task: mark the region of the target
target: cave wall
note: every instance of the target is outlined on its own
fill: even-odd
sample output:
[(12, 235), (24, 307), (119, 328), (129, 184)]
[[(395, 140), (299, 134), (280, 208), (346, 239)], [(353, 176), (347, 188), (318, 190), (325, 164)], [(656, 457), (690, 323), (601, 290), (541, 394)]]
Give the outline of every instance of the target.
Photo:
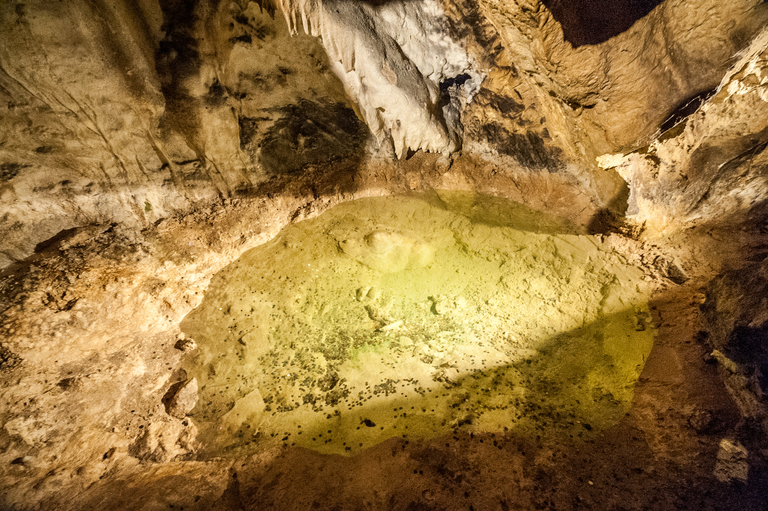
[(708, 356), (708, 362), (716, 365), (743, 417), (741, 425), (746, 437), (752, 439), (751, 450), (763, 449), (768, 434), (768, 405), (765, 400), (768, 394), (768, 306), (768, 260), (763, 256), (762, 261), (745, 263), (741, 268), (727, 270), (707, 284), (706, 299), (702, 306), (702, 325), (707, 344), (712, 351)]
[(500, 175), (512, 183), (524, 182), (519, 197), (536, 196), (535, 190), (554, 187), (584, 203), (585, 218), (601, 210), (623, 213), (627, 187), (615, 172), (596, 171), (595, 156), (644, 146), (680, 103), (716, 86), (737, 50), (747, 46), (768, 15), (763, 2), (671, 1), (623, 16), (624, 31), (608, 37), (612, 24), (596, 29), (595, 40), (587, 44), (573, 35), (576, 7), (533, 1), (507, 2), (456, 0), (438, 2), (282, 2), (275, 4), (126, 0), (119, 2), (3, 3), (0, 50), (1, 137), (0, 154), (0, 267), (28, 256), (37, 244), (70, 227), (115, 222), (142, 227), (174, 213), (192, 211), (198, 204), (252, 190), (275, 176), (341, 160), (363, 162), (372, 158), (406, 158), (419, 149), (461, 159), (457, 168)]
[(190, 211), (199, 203), (251, 188), (276, 174), (294, 171), (308, 163), (320, 164), (358, 154), (367, 139), (367, 127), (357, 119), (321, 46), (312, 36), (291, 36), (285, 24), (253, 4), (234, 4), (78, 1), (55, 4), (8, 2), (3, 5), (0, 52), (0, 75), (3, 113), (0, 117), (2, 181), (0, 239), (0, 266), (28, 256), (40, 242), (65, 229), (85, 225), (117, 222), (140, 228), (177, 211)]
[[(189, 461), (197, 450), (195, 424), (167, 414), (162, 400), (171, 386), (182, 382), (179, 322), (200, 303), (212, 276), (248, 249), (271, 239), (283, 227), (353, 198), (435, 188), (477, 190), (507, 197), (568, 217), (584, 228), (604, 209), (665, 236), (690, 226), (690, 237), (636, 241), (612, 235), (608, 243), (662, 287), (682, 286), (664, 303), (669, 336), (641, 383), (649, 385), (638, 400), (644, 439), (629, 444), (623, 429), (606, 451), (628, 444), (632, 462), (641, 448), (649, 460), (671, 460), (668, 475), (701, 463), (685, 457), (715, 437), (690, 435), (691, 427), (722, 434), (726, 428), (659, 407), (677, 407), (682, 385), (693, 395), (706, 385), (688, 379), (695, 364), (681, 355), (676, 313), (698, 308), (696, 287), (722, 272), (708, 287), (702, 313), (709, 351), (743, 416), (765, 429), (765, 366), (766, 128), (766, 5), (758, 1), (645, 3), (642, 10), (595, 34), (566, 2), (446, 0), (442, 2), (285, 2), (281, 3), (75, 0), (56, 3), (4, 2), (0, 8), (0, 232), (0, 380), (0, 472), (6, 504), (80, 508), (109, 507), (118, 496), (133, 507), (173, 501), (212, 507), (220, 496), (237, 495), (232, 461)], [(538, 467), (527, 474), (532, 487), (543, 481)], [(681, 321), (696, 332), (699, 316)], [(521, 473), (536, 466), (523, 454)], [(695, 238), (716, 228), (722, 238)], [(274, 468), (300, 466), (304, 457)], [(265, 467), (280, 454), (264, 453)], [(753, 265), (723, 273), (749, 259)], [(748, 445), (752, 457), (763, 446)]]
[[(529, 82), (519, 89), (534, 88), (550, 96), (571, 124), (567, 132), (575, 133), (577, 141), (598, 154), (610, 151), (628, 151), (652, 135), (680, 104), (717, 86), (737, 51), (747, 46), (766, 21), (766, 10), (762, 2), (736, 2), (728, 3), (707, 1), (687, 2), (666, 1), (660, 4), (621, 33), (599, 43), (576, 46), (566, 40), (559, 17), (540, 2), (497, 2), (481, 3), (502, 39), (508, 58)], [(569, 12), (577, 11), (580, 4), (568, 2)], [(606, 26), (598, 25), (588, 28), (597, 34)]]
[(650, 230), (669, 230), (696, 223), (722, 223), (747, 218), (759, 228), (764, 229), (765, 200), (768, 190), (768, 154), (766, 150), (768, 137), (768, 31), (763, 31), (748, 48), (736, 56), (736, 61), (712, 95), (692, 114), (678, 120), (649, 145), (627, 154), (605, 155), (599, 159), (604, 167), (616, 169), (629, 184), (630, 188), (628, 215), (639, 223), (644, 223)]

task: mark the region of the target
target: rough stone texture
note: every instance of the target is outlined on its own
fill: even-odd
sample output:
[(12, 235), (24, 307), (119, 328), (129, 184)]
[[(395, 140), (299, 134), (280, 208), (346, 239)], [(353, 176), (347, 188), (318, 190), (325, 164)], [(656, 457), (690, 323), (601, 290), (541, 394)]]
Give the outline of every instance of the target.
[[(693, 417), (704, 414), (713, 417), (712, 433), (737, 435), (746, 446), (750, 429), (736, 430), (741, 415), (718, 380), (717, 368), (703, 362), (704, 349), (696, 342), (700, 279), (719, 271), (724, 261), (739, 261), (751, 248), (768, 242), (744, 231), (702, 229), (660, 244), (642, 243), (614, 234), (608, 240), (622, 256), (641, 267), (660, 290), (651, 307), (660, 333), (640, 380), (630, 416), (615, 428), (565, 448), (558, 440), (527, 440), (508, 434), (446, 437), (424, 442), (385, 442), (353, 458), (328, 458), (309, 451), (286, 448), (266, 451), (248, 459), (199, 460), (195, 425), (167, 416), (162, 402), (170, 387), (188, 377), (180, 371), (183, 353), (174, 347), (180, 336), (178, 324), (200, 301), (211, 277), (247, 249), (271, 238), (286, 223), (315, 215), (342, 200), (385, 193), (408, 190), (408, 184), (441, 178), (416, 156), (389, 174), (357, 176), (354, 181), (368, 186), (352, 194), (347, 183), (336, 183), (336, 172), (295, 176), (280, 185), (281, 193), (225, 202), (184, 217), (166, 220), (141, 232), (118, 226), (75, 229), (2, 276), (2, 343), (19, 363), (1, 372), (0, 417), (0, 469), (4, 505), (25, 508), (30, 502), (57, 509), (136, 508), (173, 505), (201, 509), (294, 509), (298, 502), (327, 509), (350, 502), (375, 508), (440, 507), (495, 507), (504, 502), (530, 508), (552, 499), (565, 507), (578, 493), (589, 508), (605, 507), (606, 493), (616, 506), (632, 497), (637, 509), (695, 509), (739, 501), (745, 510), (761, 500), (759, 488), (765, 488), (759, 459), (751, 461), (750, 474), (757, 474), (745, 491), (719, 485), (712, 473), (721, 436), (698, 432), (689, 425)], [(666, 260), (674, 260), (693, 280), (680, 288), (663, 276)], [(455, 485), (470, 495), (456, 503)], [(350, 481), (343, 491), (334, 484), (340, 480)], [(477, 187), (491, 185), (476, 176)], [(705, 253), (709, 266), (699, 263)]]
[[(663, 2), (645, 16), (640, 17), (625, 31), (597, 44), (575, 46), (566, 40), (557, 17), (567, 14), (578, 16), (579, 4), (571, 1), (553, 12), (540, 1), (520, 2), (489, 1), (479, 3), (481, 11), (497, 30), (503, 49), (497, 59), (508, 64), (489, 76), (489, 85), (505, 87), (507, 98), (523, 98), (526, 106), (534, 102), (552, 131), (559, 134), (566, 132), (575, 139), (569, 146), (577, 150), (584, 144), (586, 152), (633, 148), (644, 138), (653, 134), (676, 109), (697, 94), (715, 88), (730, 65), (732, 55), (747, 45), (766, 20), (766, 7), (759, 1), (726, 3), (704, 0), (693, 3), (680, 1)], [(599, 32), (601, 27), (589, 27), (594, 32)]]
[(191, 339), (182, 338), (177, 341), (174, 346), (177, 349), (185, 353), (191, 352), (197, 348), (195, 341)]
[(196, 378), (190, 380), (185, 382), (179, 387), (171, 398), (168, 404), (167, 409), (168, 414), (174, 417), (182, 419), (190, 413), (197, 403), (198, 399), (198, 386)]
[(610, 155), (599, 158), (603, 166), (616, 169), (630, 185), (628, 216), (654, 230), (673, 229), (691, 221), (714, 222), (728, 216), (744, 217), (752, 213), (759, 215), (768, 193), (768, 78), (768, 31), (763, 31), (741, 55), (725, 76), (714, 94), (689, 116), (681, 119), (645, 148), (627, 155)]
[[(666, 120), (692, 97), (715, 88), (728, 68), (734, 53), (746, 46), (765, 23), (768, 11), (762, 2), (663, 2), (623, 32), (596, 44), (575, 46), (565, 39), (559, 21), (564, 15), (580, 17), (579, 3), (560, 4), (551, 12), (542, 2), (468, 1), (445, 7), (455, 19), (472, 19), (474, 31), (463, 30), (474, 55), (484, 55), (489, 70), (482, 89), (464, 114), (465, 147), (480, 155), (500, 155), (505, 167), (544, 168), (565, 173), (570, 179), (579, 180), (581, 188), (590, 190), (603, 210), (624, 214), (627, 198), (616, 175), (611, 172), (594, 172), (594, 158), (605, 153), (630, 150), (647, 145)], [(589, 1), (589, 13), (601, 10), (600, 3)], [(622, 5), (612, 5), (607, 10), (614, 14)], [(590, 32), (600, 32), (595, 26), (589, 26)]]
[(476, 92), (482, 77), (460, 45), (445, 34), (446, 21), (437, 0), (418, 2), (397, 1), (374, 3), (337, 1), (317, 2), (298, 0), (277, 3), (294, 34), (301, 24), (305, 32), (320, 37), (337, 73), (344, 83), (347, 93), (358, 106), (361, 116), (385, 150), (393, 151), (399, 157), (406, 155), (408, 151), (421, 149), (449, 154), (460, 147), (460, 141), (453, 136), (444, 116), (444, 108), (450, 106), (440, 94), (440, 82), (465, 74), (469, 75), (463, 95), (466, 101)]
[[(624, 31), (595, 45), (572, 46), (557, 19), (573, 15), (561, 5), (521, 2), (279, 2), (277, 7), (288, 25), (269, 6), (248, 2), (78, 2), (3, 4), (0, 74), (2, 112), (0, 266), (29, 256), (37, 244), (68, 228), (113, 222), (142, 227), (176, 212), (191, 211), (198, 202), (250, 190), (274, 174), (341, 159), (358, 160), (367, 153), (405, 157), (418, 149), (448, 153), (464, 148), (478, 166), (501, 166), (514, 173), (553, 172), (588, 195), (597, 208), (622, 214), (626, 195), (616, 174), (594, 171), (594, 156), (640, 146), (680, 104), (718, 84), (734, 52), (746, 46), (768, 15), (764, 2), (671, 1), (661, 4)], [(352, 108), (375, 136), (366, 151), (366, 128), (352, 116)], [(298, 35), (299, 26), (320, 39)], [(340, 136), (352, 143), (335, 144)]]
[[(121, 0), (5, 3), (0, 6), (0, 369), (0, 507), (14, 509), (289, 509), (304, 508), (431, 509), (765, 509), (768, 473), (765, 414), (765, 259), (768, 240), (766, 193), (766, 21), (768, 6), (757, 0), (643, 2), (638, 12), (616, 10), (617, 21), (596, 32), (584, 6), (606, 5), (598, 1), (446, 0), (441, 4), (404, 2), (284, 2), (274, 8), (250, 2)], [(181, 320), (201, 302), (211, 277), (250, 248), (266, 242), (288, 223), (314, 216), (344, 200), (433, 189), (480, 190), (565, 217), (585, 231), (613, 232), (606, 240), (658, 289), (650, 308), (659, 332), (627, 416), (612, 430), (585, 432), (578, 440), (459, 433), (417, 443), (391, 439), (347, 459), (284, 446), (241, 459), (201, 459), (194, 420), (168, 416), (163, 401), (173, 386), (189, 378), (181, 369), (186, 351), (175, 348)], [(749, 470), (736, 484), (720, 482), (713, 471), (723, 437), (745, 446)], [(291, 33), (304, 23), (320, 38)], [(241, 424), (238, 408), (226, 420)]]
[[(768, 258), (761, 262), (748, 264), (739, 269), (725, 272), (710, 282), (707, 287), (707, 300), (702, 304), (703, 324), (708, 334), (707, 340), (730, 391), (744, 418), (744, 428), (762, 431), (763, 443), (768, 442), (768, 404), (766, 400), (768, 393), (768, 297)], [(765, 448), (759, 442), (749, 447)]]
[[(190, 211), (197, 203), (252, 187), (284, 169), (275, 163), (288, 157), (300, 164), (357, 156), (366, 130), (356, 118), (321, 46), (310, 36), (291, 36), (282, 20), (275, 20), (255, 4), (192, 2), (89, 2), (79, 1), (54, 4), (3, 3), (0, 25), (0, 138), (0, 267), (30, 255), (37, 244), (68, 228), (113, 222), (142, 228), (177, 211)], [(357, 139), (357, 143), (329, 146), (328, 139)]]
[(717, 457), (717, 463), (715, 467), (715, 475), (717, 479), (723, 482), (730, 482), (735, 481), (743, 483), (748, 480), (748, 472), (749, 466), (748, 461), (748, 453), (744, 446), (733, 442), (727, 439), (723, 439), (720, 444), (720, 448)]

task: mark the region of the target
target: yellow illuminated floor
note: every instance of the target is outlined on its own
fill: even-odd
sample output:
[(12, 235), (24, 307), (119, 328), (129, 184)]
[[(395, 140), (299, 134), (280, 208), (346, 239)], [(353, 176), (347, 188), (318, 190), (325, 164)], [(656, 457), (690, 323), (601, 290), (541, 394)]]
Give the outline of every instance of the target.
[(203, 303), (186, 318), (181, 327), (200, 347), (184, 364), (189, 376), (198, 379), (199, 401), (191, 416), (200, 429), (204, 451), (211, 456), (252, 451), (273, 444), (296, 445), (327, 453), (351, 454), (394, 436), (412, 439), (434, 437), (454, 430), (485, 431), (513, 430), (525, 435), (558, 434), (566, 438), (615, 424), (625, 414), (654, 336), (642, 273), (606, 248), (599, 237), (575, 234), (568, 226), (503, 200), (461, 192), (438, 192), (428, 196), (369, 198), (342, 204), (316, 218), (287, 227), (276, 239), (245, 254), (213, 278)]

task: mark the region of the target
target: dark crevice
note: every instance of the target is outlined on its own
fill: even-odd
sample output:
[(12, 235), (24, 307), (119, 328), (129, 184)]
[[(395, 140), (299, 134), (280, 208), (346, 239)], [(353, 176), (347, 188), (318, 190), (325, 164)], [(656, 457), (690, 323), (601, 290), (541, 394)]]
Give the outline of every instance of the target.
[(4, 163), (0, 165), (0, 182), (8, 181), (18, 175), (20, 170), (31, 166), (27, 164), (13, 163)]
[(754, 378), (764, 393), (768, 392), (768, 323), (759, 326), (745, 325), (736, 326), (731, 334), (726, 347), (726, 356), (738, 364), (744, 372), (747, 378)]
[(683, 101), (674, 109), (672, 114), (664, 121), (660, 127), (660, 130), (662, 134), (670, 130), (679, 124), (685, 119), (697, 111), (701, 105), (709, 99), (716, 91), (716, 89), (712, 89), (703, 92), (699, 92)]
[(628, 207), (628, 201), (630, 193), (629, 187), (625, 182), (620, 192), (603, 208), (598, 211), (590, 221), (588, 225), (588, 232), (591, 234), (607, 234), (613, 232), (618, 232), (627, 235), (631, 235), (630, 228), (625, 222), (625, 218)]
[(443, 102), (443, 104), (450, 102), (450, 98), (449, 91), (452, 86), (456, 85), (461, 86), (467, 81), (471, 79), (471, 75), (463, 73), (451, 78), (447, 78), (440, 82), (439, 86), (441, 95), (441, 99)]
[(548, 8), (552, 15), (562, 26), (565, 40), (576, 46), (599, 44), (626, 31), (638, 20), (650, 13), (663, 0), (543, 0), (544, 5)]
[(60, 242), (70, 237), (77, 232), (77, 228), (68, 229), (62, 230), (52, 237), (37, 244), (34, 250), (34, 253), (41, 253), (53, 248), (57, 247)]
[(360, 157), (364, 151), (364, 145), (370, 134), (367, 128), (345, 104), (329, 104), (303, 100), (297, 105), (290, 105), (279, 109), (280, 117), (266, 132), (262, 141), (247, 138), (256, 136), (259, 126), (259, 119), (249, 119), (241, 120), (241, 144), (247, 151), (259, 149), (259, 159), (264, 168), (273, 174), (283, 174), (296, 172), (308, 165), (328, 163), (335, 160)]

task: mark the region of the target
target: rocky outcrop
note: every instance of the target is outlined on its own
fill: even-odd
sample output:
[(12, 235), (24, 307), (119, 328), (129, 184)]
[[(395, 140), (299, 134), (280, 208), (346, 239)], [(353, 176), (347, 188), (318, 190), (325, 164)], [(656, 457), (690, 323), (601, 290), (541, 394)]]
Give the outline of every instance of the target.
[(178, 387), (170, 398), (166, 409), (169, 415), (177, 418), (182, 419), (190, 413), (197, 403), (198, 399), (198, 386), (196, 378), (181, 383)]
[[(747, 45), (766, 22), (766, 7), (759, 1), (726, 3), (704, 0), (694, 2), (670, 1), (661, 3), (644, 16), (640, 11), (626, 29), (610, 38), (599, 37), (601, 31), (609, 28), (608, 23), (588, 28), (597, 38), (594, 43), (577, 45), (568, 39), (561, 20), (568, 27), (568, 18), (587, 16), (599, 9), (600, 2), (509, 2), (493, 0), (479, 2), (480, 10), (495, 27), (503, 49), (494, 60), (507, 66), (489, 74), (489, 86), (497, 92), (506, 89), (506, 97), (521, 99), (526, 106), (535, 104), (553, 136), (573, 136), (568, 145), (580, 153), (630, 150), (652, 135), (674, 111), (692, 97), (716, 87), (731, 63), (732, 55)], [(610, 6), (611, 17), (620, 15), (621, 8), (629, 3)]]
[(707, 334), (707, 341), (712, 353), (712, 361), (717, 362), (723, 377), (744, 418), (743, 431), (750, 435), (745, 441), (762, 450), (768, 440), (768, 343), (768, 258), (761, 262), (749, 264), (737, 270), (730, 270), (713, 280), (707, 287), (707, 297), (702, 307), (703, 325)]
[(647, 147), (626, 155), (607, 155), (600, 158), (601, 165), (618, 171), (630, 186), (628, 215), (638, 223), (644, 223), (653, 230), (673, 229), (694, 222), (721, 222), (734, 217), (743, 218), (754, 214), (757, 218), (765, 208), (765, 198), (768, 194), (768, 76), (765, 69), (768, 64), (768, 32), (763, 32), (738, 58), (716, 90), (694, 113), (679, 119)]
[[(504, 167), (555, 171), (589, 190), (601, 208), (611, 215), (623, 215), (627, 207), (626, 189), (614, 172), (595, 172), (594, 158), (606, 153), (628, 152), (646, 145), (678, 108), (703, 93), (715, 88), (732, 62), (732, 55), (745, 46), (764, 24), (768, 11), (762, 2), (728, 3), (709, 1), (691, 2), (665, 1), (646, 14), (637, 13), (633, 24), (624, 31), (609, 38), (600, 37), (600, 27), (608, 28), (610, 24), (587, 27), (597, 37), (594, 44), (575, 44), (563, 30), (570, 18), (580, 19), (600, 10), (600, 2), (524, 2), (482, 1), (472, 4), (478, 17), (491, 26), (483, 36), (485, 54), (493, 57), (483, 88), (464, 114), (465, 146), (478, 154), (504, 161)], [(610, 4), (611, 17), (618, 16), (623, 4)]]

